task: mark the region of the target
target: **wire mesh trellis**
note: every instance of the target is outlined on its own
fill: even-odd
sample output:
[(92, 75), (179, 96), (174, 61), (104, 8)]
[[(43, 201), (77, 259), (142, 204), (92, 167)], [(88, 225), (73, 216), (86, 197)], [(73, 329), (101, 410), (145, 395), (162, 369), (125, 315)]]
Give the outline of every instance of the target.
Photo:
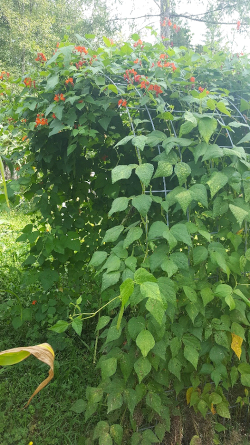
[[(234, 150), (238, 141), (242, 138), (243, 134), (237, 135), (235, 143), (230, 133), (228, 123), (234, 121), (239, 128), (243, 124), (248, 132), (250, 129), (247, 116), (240, 111), (240, 102), (243, 98), (237, 94), (226, 99), (226, 100), (231, 112), (230, 114), (223, 113), (216, 108), (214, 111), (206, 110), (206, 115), (214, 117), (222, 128), (225, 129), (225, 133), (223, 137), (219, 134), (220, 141), (217, 144), (221, 149)], [(151, 106), (148, 106), (146, 102), (143, 106), (139, 104), (130, 106), (128, 103), (126, 106), (126, 112), (128, 116), (132, 133), (136, 138), (136, 130), (133, 122), (133, 118), (136, 113), (146, 115), (153, 131), (156, 131), (153, 114), (157, 115), (156, 109)], [(171, 131), (174, 138), (178, 141), (177, 130), (175, 123), (184, 112), (188, 110), (187, 106), (182, 110), (176, 109), (172, 106), (164, 104), (164, 112), (169, 112), (174, 116), (174, 120), (169, 120)], [(151, 186), (150, 190), (145, 190), (145, 194), (151, 194), (155, 196), (164, 196), (165, 199), (173, 189), (173, 187), (169, 186), (166, 177), (162, 177), (162, 187), (152, 188)], [(110, 83), (116, 86), (117, 89), (122, 95), (128, 86), (123, 80), (116, 82), (108, 76), (106, 76)], [(245, 252), (247, 249), (247, 235), (249, 230), (247, 222), (246, 220), (244, 225), (245, 247)], [(160, 143), (156, 145), (159, 157), (165, 151)], [(133, 89), (136, 93), (139, 99), (143, 97), (142, 93), (134, 84)], [(182, 162), (182, 154), (180, 145), (176, 143), (180, 161)], [(190, 221), (189, 206), (186, 212), (186, 218), (188, 222)], [(219, 231), (218, 227), (209, 233), (212, 235), (216, 235)], [(136, 147), (136, 149), (138, 158), (141, 158), (140, 148)], [(167, 210), (166, 217), (167, 226), (169, 226), (169, 213)], [(244, 146), (246, 153), (250, 153), (250, 146)]]

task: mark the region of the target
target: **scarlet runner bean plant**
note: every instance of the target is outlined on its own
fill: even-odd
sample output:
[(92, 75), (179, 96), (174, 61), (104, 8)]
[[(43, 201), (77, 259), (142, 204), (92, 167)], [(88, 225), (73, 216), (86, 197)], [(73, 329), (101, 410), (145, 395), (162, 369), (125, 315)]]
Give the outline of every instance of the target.
[[(247, 82), (250, 70), (247, 58), (211, 53), (206, 47), (201, 55), (183, 47), (166, 50), (162, 43), (151, 44), (141, 41), (138, 35), (132, 35), (133, 41), (119, 46), (104, 37), (104, 46), (95, 50), (79, 37), (81, 47), (62, 42), (51, 59), (41, 63), (41, 71), (28, 82), (6, 112), (29, 138), (27, 160), (20, 169), (19, 183), (26, 187), (25, 195), (42, 214), (39, 224), (27, 226), (18, 241), (30, 242), (30, 254), (24, 265), (37, 273), (45, 291), (60, 280), (60, 274), (66, 274), (75, 285), (88, 268), (101, 282), (98, 308), (87, 312), (82, 296), (78, 298), (68, 320), (59, 320), (56, 312), (49, 321), (52, 331), (63, 332), (71, 326), (80, 336), (84, 320), (98, 314), (96, 349), (100, 379), (98, 386), (86, 388), (85, 422), (98, 411), (102, 417), (85, 443), (142, 445), (161, 443), (171, 426), (171, 415), (179, 413), (179, 401), (185, 395), (187, 404), (205, 417), (210, 412), (218, 419), (230, 417), (227, 393), (233, 386), (250, 387), (249, 340), (249, 301), (248, 276), (250, 268), (249, 230), (250, 166), (247, 144), (250, 140), (248, 123), (249, 97)], [(152, 428), (139, 429), (142, 424)]]

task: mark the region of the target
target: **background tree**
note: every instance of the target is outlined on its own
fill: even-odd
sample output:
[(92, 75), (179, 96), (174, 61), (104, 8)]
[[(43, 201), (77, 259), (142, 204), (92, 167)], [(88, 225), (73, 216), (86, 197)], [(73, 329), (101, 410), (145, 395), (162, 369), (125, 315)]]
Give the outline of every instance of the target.
[(97, 38), (104, 33), (108, 35), (114, 31), (114, 26), (111, 21), (107, 21), (109, 9), (103, 1), (98, 2), (98, 6), (93, 0), (86, 0), (84, 3), (79, 0), (74, 1), (70, 0), (57, 0), (53, 2), (46, 0), (39, 2), (35, 0), (13, 0), (10, 2), (6, 0), (2, 0), (0, 7), (0, 25), (1, 31), (0, 42), (0, 59), (4, 68), (13, 71), (14, 68), (25, 73), (34, 57), (35, 52), (43, 52), (50, 55), (57, 42), (63, 38), (64, 34), (68, 34), (70, 38), (74, 38), (75, 33), (85, 34), (95, 32)]

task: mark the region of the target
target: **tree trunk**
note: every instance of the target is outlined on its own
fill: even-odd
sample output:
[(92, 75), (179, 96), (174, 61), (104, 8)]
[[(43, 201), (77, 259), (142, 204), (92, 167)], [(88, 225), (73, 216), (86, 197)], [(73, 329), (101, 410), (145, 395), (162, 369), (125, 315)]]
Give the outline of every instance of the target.
[[(161, 37), (165, 39), (170, 39), (170, 26), (168, 26), (168, 22), (170, 17), (170, 0), (161, 0), (160, 7), (160, 27)], [(167, 40), (164, 41), (165, 46), (169, 46), (169, 41)]]

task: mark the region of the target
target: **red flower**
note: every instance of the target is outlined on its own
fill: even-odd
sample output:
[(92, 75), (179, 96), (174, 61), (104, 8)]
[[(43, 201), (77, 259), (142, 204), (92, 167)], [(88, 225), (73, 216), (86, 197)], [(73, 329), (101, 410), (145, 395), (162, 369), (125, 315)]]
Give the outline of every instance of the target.
[(75, 48), (78, 52), (88, 54), (88, 50), (83, 46), (75, 46)]
[(200, 86), (198, 89), (200, 92), (203, 92), (204, 90), (205, 89)]
[(123, 99), (120, 99), (118, 102), (118, 106), (126, 107), (127, 103), (127, 101)]
[(52, 115), (52, 116), (55, 120), (56, 118), (56, 116), (54, 112)]
[(60, 100), (65, 101), (65, 98), (63, 94), (61, 92), (60, 96), (59, 94), (56, 94), (54, 97), (54, 101), (59, 102)]
[(37, 300), (33, 300), (32, 303), (32, 305), (35, 305), (37, 302)]
[(37, 117), (35, 123), (36, 123), (35, 127), (36, 129), (38, 125), (48, 125), (48, 120), (43, 117), (44, 116), (43, 112), (42, 114), (37, 114)]
[(22, 137), (22, 141), (25, 141), (23, 140), (27, 139), (27, 135), (26, 135)]
[(168, 22), (168, 26), (172, 26), (172, 23), (169, 19)]
[(47, 59), (43, 53), (39, 53), (38, 51), (37, 56), (38, 57), (34, 60), (42, 63), (44, 63)]
[(65, 81), (66, 86), (67, 85), (68, 85), (70, 82), (73, 87), (74, 85), (73, 78), (71, 77), (69, 78)]
[(164, 59), (169, 57), (168, 56), (167, 54), (160, 54), (160, 59)]
[(138, 57), (134, 62), (134, 64), (137, 64), (139, 61)]
[(161, 64), (161, 60), (160, 59), (157, 63), (158, 68), (159, 67), (163, 67), (162, 62)]
[(177, 25), (175, 23), (173, 26), (174, 31), (175, 30), (177, 29)]
[(135, 42), (133, 46), (136, 47), (139, 45), (141, 45), (141, 50), (143, 48), (142, 44), (143, 46), (143, 43), (140, 38), (137, 42)]
[(237, 24), (237, 30), (239, 30), (241, 25), (241, 23), (238, 19)]
[(195, 77), (192, 76), (190, 79), (190, 82), (195, 82)]
[(21, 170), (20, 169), (20, 166), (16, 166), (15, 169), (17, 171)]

